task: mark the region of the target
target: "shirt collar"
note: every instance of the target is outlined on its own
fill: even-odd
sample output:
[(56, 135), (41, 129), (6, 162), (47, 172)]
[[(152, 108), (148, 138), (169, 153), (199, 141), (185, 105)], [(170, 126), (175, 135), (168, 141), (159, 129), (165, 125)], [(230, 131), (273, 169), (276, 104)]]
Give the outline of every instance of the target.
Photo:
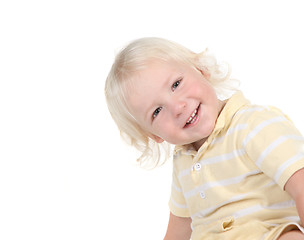
[(195, 150), (191, 144), (183, 145), (177, 145), (174, 150), (174, 154), (175, 154), (180, 151), (183, 151), (180, 153), (189, 155), (189, 154), (194, 156), (197, 155), (201, 155), (201, 154), (214, 139), (220, 132), (226, 128), (228, 128), (233, 117), (238, 110), (244, 106), (250, 104), (250, 102), (246, 99), (244, 97), (241, 91), (236, 91), (238, 92), (234, 93), (232, 97), (228, 100), (220, 114), (216, 122), (215, 127), (213, 131), (206, 141), (200, 148), (198, 152)]

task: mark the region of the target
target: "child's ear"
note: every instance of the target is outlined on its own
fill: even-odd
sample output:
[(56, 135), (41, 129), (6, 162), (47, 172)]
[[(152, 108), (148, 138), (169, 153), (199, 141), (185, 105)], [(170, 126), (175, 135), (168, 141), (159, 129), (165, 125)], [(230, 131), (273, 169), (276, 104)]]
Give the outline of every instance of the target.
[(155, 135), (152, 135), (149, 137), (158, 143), (161, 143), (165, 141), (161, 138)]

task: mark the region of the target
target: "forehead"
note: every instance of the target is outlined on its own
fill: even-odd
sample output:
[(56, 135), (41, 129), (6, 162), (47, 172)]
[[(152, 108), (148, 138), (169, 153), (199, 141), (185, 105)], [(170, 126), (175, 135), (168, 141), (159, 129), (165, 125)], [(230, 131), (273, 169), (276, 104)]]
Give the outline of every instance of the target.
[(149, 81), (152, 85), (155, 81), (156, 82), (164, 80), (168, 80), (166, 79), (162, 79), (165, 77), (169, 78), (173, 75), (184, 71), (186, 67), (186, 65), (182, 63), (174, 61), (170, 61), (152, 60), (154, 61), (149, 61), (142, 70), (138, 71), (137, 74), (133, 80), (137, 83), (141, 82), (145, 82)]
[(180, 74), (186, 70), (186, 65), (178, 62), (168, 61), (149, 61), (145, 66), (145, 67), (136, 73), (129, 82), (127, 89), (127, 95), (132, 95), (136, 93), (138, 96), (142, 94), (147, 94), (156, 87), (164, 87), (158, 85), (164, 84), (173, 79), (176, 75)]

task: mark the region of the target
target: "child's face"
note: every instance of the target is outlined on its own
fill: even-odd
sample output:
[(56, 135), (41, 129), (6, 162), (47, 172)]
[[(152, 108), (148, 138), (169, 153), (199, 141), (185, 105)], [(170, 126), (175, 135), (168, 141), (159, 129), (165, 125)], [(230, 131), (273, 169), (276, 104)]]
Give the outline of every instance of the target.
[(214, 128), (216, 120), (223, 106), (222, 102), (218, 100), (215, 92), (212, 86), (208, 82), (204, 73), (185, 64), (174, 62), (153, 61), (141, 72), (128, 88), (127, 95), (127, 99), (131, 112), (143, 129), (150, 133), (150, 137), (158, 142), (166, 141), (170, 143), (179, 145), (192, 143), (201, 145), (208, 136), (210, 135)]

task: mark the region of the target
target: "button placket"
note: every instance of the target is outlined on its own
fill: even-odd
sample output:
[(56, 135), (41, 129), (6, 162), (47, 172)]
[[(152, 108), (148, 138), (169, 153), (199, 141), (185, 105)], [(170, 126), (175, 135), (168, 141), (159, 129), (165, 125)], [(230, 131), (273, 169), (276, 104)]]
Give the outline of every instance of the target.
[[(193, 178), (194, 182), (196, 179), (197, 181), (199, 177), (197, 176), (199, 176), (203, 173), (199, 173), (202, 169), (202, 164), (200, 162), (196, 162), (193, 166), (192, 171), (193, 169)], [(206, 195), (204, 191), (200, 191), (199, 194), (199, 196), (203, 199), (207, 198), (206, 197)], [(199, 183), (198, 181), (197, 183)]]

